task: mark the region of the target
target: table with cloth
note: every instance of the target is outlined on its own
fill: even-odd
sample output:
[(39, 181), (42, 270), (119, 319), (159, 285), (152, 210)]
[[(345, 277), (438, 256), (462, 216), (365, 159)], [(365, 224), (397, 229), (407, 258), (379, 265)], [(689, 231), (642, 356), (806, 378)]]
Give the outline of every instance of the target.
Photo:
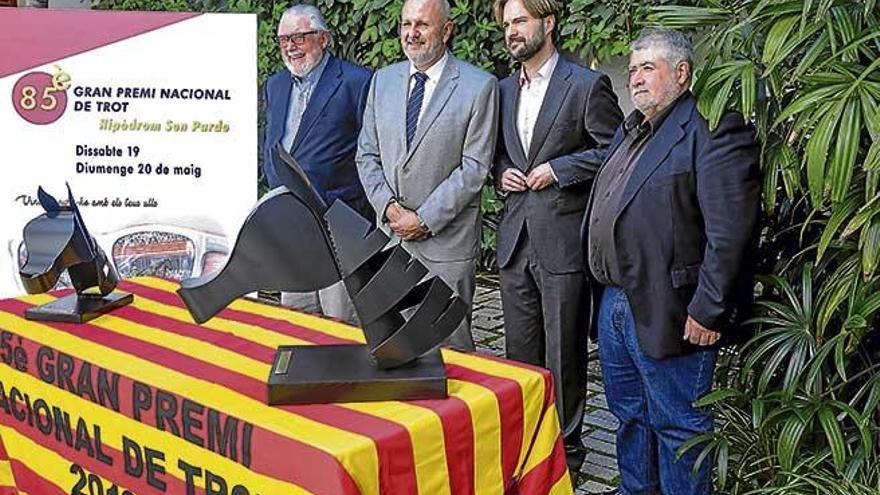
[(364, 342), (360, 328), (248, 299), (239, 299), (208, 322), (197, 326), (176, 293), (177, 283), (146, 276), (121, 282), (118, 289), (134, 293), (134, 303), (83, 324), (29, 321), (22, 316), (27, 308), (70, 294), (70, 290), (0, 300), (0, 495), (144, 495), (165, 493), (179, 495), (412, 494), (439, 495), (496, 494), (572, 494), (548, 371), (488, 356), (442, 350), (448, 374), (449, 399), (272, 407), (265, 404), (267, 378), (276, 347), (285, 344), (332, 344)]

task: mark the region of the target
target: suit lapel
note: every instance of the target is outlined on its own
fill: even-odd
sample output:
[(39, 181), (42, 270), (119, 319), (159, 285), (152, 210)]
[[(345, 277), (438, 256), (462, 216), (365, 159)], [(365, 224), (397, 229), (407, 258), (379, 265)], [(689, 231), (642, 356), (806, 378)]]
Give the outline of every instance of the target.
[(315, 87), (304, 112), (293, 143), (291, 155), (296, 151), (326, 105), (341, 83), (342, 70), (336, 58), (328, 54), (328, 60), (323, 72)]
[(399, 72), (392, 80), (393, 84), (389, 89), (388, 94), (393, 96), (387, 102), (384, 108), (377, 108), (377, 112), (386, 112), (391, 115), (387, 122), (392, 128), (391, 136), (397, 136), (399, 148), (401, 152), (398, 156), (401, 161), (406, 156), (406, 111), (409, 88), (409, 63), (401, 63)]
[(288, 109), (289, 109), (291, 92), (293, 82), (288, 72), (285, 77), (281, 79), (278, 84), (271, 88), (272, 92), (268, 101), (272, 102), (269, 106), (269, 111), (273, 112), (272, 128), (268, 130), (273, 144), (281, 141), (284, 136)]
[(529, 148), (528, 167), (531, 167), (545, 141), (571, 86), (568, 80), (571, 74), (571, 69), (566, 61), (560, 56), (549, 83), (545, 97), (538, 114)]
[(663, 163), (675, 144), (683, 138), (685, 133), (683, 128), (687, 123), (694, 108), (694, 97), (690, 96), (677, 103), (676, 107), (661, 125), (656, 134), (650, 141), (636, 164), (631, 177), (626, 186), (615, 219), (623, 212), (654, 171)]
[(404, 163), (409, 160), (420, 143), (432, 125), (443, 109), (458, 85), (459, 69), (457, 60), (450, 55), (446, 65), (435, 88), (432, 96), (418, 124), (415, 135), (406, 156)]
[(503, 113), (502, 127), (504, 135), (506, 150), (510, 159), (515, 166), (525, 172), (528, 167), (524, 150), (520, 141), (516, 124), (517, 119), (519, 96), (519, 86), (520, 70), (513, 75), (513, 84), (510, 84), (508, 90), (503, 93), (502, 109)]

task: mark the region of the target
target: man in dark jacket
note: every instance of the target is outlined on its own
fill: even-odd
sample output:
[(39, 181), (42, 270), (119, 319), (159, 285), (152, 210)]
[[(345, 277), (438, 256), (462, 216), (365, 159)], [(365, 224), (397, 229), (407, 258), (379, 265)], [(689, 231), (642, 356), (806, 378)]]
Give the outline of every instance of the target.
[(676, 461), (676, 450), (691, 438), (713, 430), (712, 410), (693, 407), (693, 402), (711, 389), (718, 344), (735, 335), (752, 293), (753, 283), (749, 257), (754, 242), (759, 209), (760, 183), (757, 146), (752, 128), (736, 113), (725, 114), (713, 131), (697, 110), (695, 98), (689, 91), (692, 71), (692, 49), (688, 40), (677, 31), (650, 29), (632, 44), (629, 72), (630, 93), (636, 109), (618, 130), (597, 178), (581, 231), (589, 272), (596, 281), (606, 286), (596, 313), (599, 347), (608, 406), (620, 423), (617, 435), (617, 456), (621, 475), (620, 494), (709, 494), (712, 490), (709, 463), (704, 463), (694, 477), (691, 472), (700, 448), (692, 449)]
[(558, 6), (555, 0), (495, 0), (496, 19), (504, 27), (507, 46), (512, 58), (521, 64), (519, 70), (501, 82), (501, 112), (498, 143), (493, 172), (496, 184), (507, 198), (498, 234), (498, 253), (505, 324), (506, 357), (551, 369), (570, 470), (577, 471), (586, 453), (580, 438), (585, 397), (587, 316), (582, 300), (587, 296), (582, 252), (578, 232), (592, 179), (605, 156), (606, 149), (623, 116), (608, 77), (563, 59), (553, 44)]

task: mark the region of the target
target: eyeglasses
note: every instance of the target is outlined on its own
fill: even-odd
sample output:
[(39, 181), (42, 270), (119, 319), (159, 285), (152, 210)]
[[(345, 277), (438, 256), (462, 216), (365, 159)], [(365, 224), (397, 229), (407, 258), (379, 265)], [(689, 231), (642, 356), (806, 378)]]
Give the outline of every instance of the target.
[(321, 32), (317, 30), (313, 30), (304, 32), (285, 35), (278, 35), (277, 40), (279, 44), (287, 44), (292, 43), (296, 45), (302, 45), (305, 41), (308, 36), (314, 34)]

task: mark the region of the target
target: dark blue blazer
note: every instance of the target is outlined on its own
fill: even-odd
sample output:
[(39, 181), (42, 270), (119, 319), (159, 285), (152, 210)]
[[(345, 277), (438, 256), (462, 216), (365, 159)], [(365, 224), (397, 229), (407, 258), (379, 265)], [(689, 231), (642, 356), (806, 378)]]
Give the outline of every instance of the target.
[[(312, 94), (304, 113), (290, 152), (308, 176), (316, 190), (328, 205), (338, 198), (372, 221), (375, 216), (367, 200), (357, 172), (355, 157), (366, 99), (371, 79), (371, 71), (329, 55), (327, 64)], [(265, 84), (263, 97), (266, 104), (267, 121), (263, 146), (263, 164), (269, 187), (274, 188), (280, 184), (274, 170), (272, 149), (283, 138), (292, 86), (292, 76), (286, 69), (271, 76)]]
[[(723, 333), (722, 343), (743, 338), (741, 323), (750, 306), (753, 290), (753, 256), (756, 243), (760, 203), (759, 149), (753, 128), (745, 123), (741, 115), (733, 112), (725, 114), (714, 131), (697, 110), (696, 99), (688, 93), (678, 100), (642, 153), (626, 186), (615, 216), (613, 235), (624, 289), (631, 305), (641, 349), (649, 356), (659, 359), (690, 353), (698, 348), (681, 340), (688, 314), (707, 328)], [(620, 127), (608, 150), (609, 158), (623, 139)], [(582, 241), (586, 246), (588, 214), (582, 225)], [(598, 291), (594, 291), (593, 330), (595, 326)]]

